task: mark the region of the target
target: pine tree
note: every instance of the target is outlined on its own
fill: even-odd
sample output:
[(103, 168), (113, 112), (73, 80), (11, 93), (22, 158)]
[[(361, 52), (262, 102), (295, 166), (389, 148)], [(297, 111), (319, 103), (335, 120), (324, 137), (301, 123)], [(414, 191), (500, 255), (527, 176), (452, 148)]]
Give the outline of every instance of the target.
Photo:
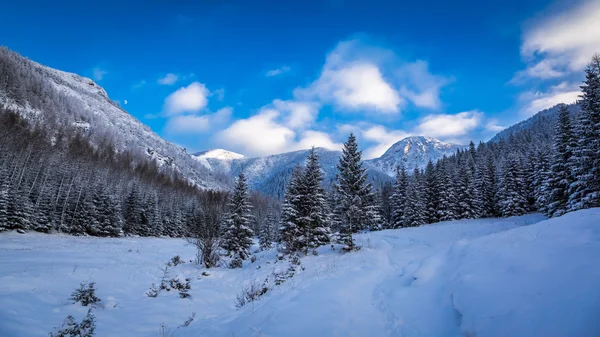
[(119, 204), (111, 195), (109, 195), (105, 189), (101, 188), (99, 192), (95, 194), (94, 203), (96, 210), (97, 225), (95, 228), (95, 232), (91, 235), (106, 236), (120, 236), (122, 233), (122, 222)]
[(344, 244), (346, 250), (354, 250), (355, 246), (352, 234), (366, 228), (370, 228), (379, 222), (379, 216), (375, 202), (375, 198), (370, 184), (366, 182), (366, 170), (362, 165), (361, 156), (355, 136), (351, 133), (342, 150), (342, 155), (337, 166), (338, 172), (335, 187), (337, 195), (337, 209), (335, 214), (339, 217), (338, 222), (340, 225), (340, 243)]
[(424, 173), (423, 195), (424, 209), (424, 217), (425, 223), (433, 223), (437, 222), (438, 199), (439, 193), (438, 183), (436, 174), (433, 162), (429, 160)]
[(299, 222), (305, 237), (307, 240), (304, 248), (306, 254), (309, 248), (316, 248), (322, 245), (329, 243), (330, 229), (327, 223), (326, 208), (326, 193), (322, 186), (323, 176), (319, 162), (319, 158), (313, 147), (309, 152), (305, 171), (299, 187), (300, 195), (300, 212)]
[(439, 191), (439, 195), (438, 220), (441, 221), (457, 220), (456, 203), (456, 196), (454, 186), (453, 176), (451, 171), (452, 169), (450, 161), (445, 157), (438, 163), (439, 167), (437, 171), (438, 175)]
[(9, 191), (10, 187), (7, 175), (0, 169), (0, 228), (8, 227), (8, 220), (9, 198)]
[(375, 229), (390, 229), (392, 221), (392, 207), (391, 202), (393, 191), (393, 184), (386, 182), (378, 189), (377, 193), (377, 200), (378, 208), (380, 212), (380, 216), (382, 224), (381, 228), (372, 228)]
[(425, 215), (426, 211), (422, 195), (423, 185), (419, 168), (416, 168), (409, 182), (407, 193), (407, 197), (404, 214), (405, 218), (405, 223), (407, 227), (415, 227), (420, 226), (426, 223)]
[(533, 160), (534, 169), (531, 184), (534, 202), (534, 208), (539, 212), (546, 214), (547, 210), (549, 192), (548, 189), (548, 182), (550, 175), (550, 164), (549, 159), (550, 155), (548, 149), (538, 149), (535, 153)]
[(298, 239), (302, 236), (302, 232), (299, 226), (299, 208), (298, 204), (300, 200), (300, 196), (299, 185), (303, 175), (302, 169), (298, 166), (296, 166), (292, 173), (289, 183), (287, 185), (283, 203), (282, 205), (280, 233), (279, 236), (284, 245), (285, 251), (289, 253), (299, 250), (299, 243)]
[(396, 175), (396, 180), (394, 186), (393, 193), (391, 197), (392, 217), (392, 228), (400, 228), (406, 226), (404, 213), (405, 211), (407, 195), (408, 183), (408, 177), (405, 170), (404, 166), (402, 166), (397, 168)]
[(515, 154), (511, 154), (505, 159), (500, 178), (498, 191), (499, 209), (501, 215), (505, 217), (522, 215), (528, 212), (528, 202), (523, 190), (523, 186), (525, 183), (525, 179), (521, 163), (517, 155)]
[(131, 188), (124, 205), (124, 227), (123, 229), (125, 233), (130, 234), (141, 234), (141, 202), (139, 194), (137, 185), (135, 183)]
[(558, 118), (555, 130), (551, 171), (548, 182), (549, 194), (548, 200), (549, 202), (547, 212), (550, 217), (559, 216), (565, 213), (569, 196), (568, 192), (573, 180), (571, 166), (572, 161), (571, 157), (576, 143), (572, 131), (570, 116), (567, 108), (564, 104), (560, 106)]
[(458, 202), (458, 218), (465, 219), (475, 218), (478, 213), (475, 203), (474, 190), (474, 185), (470, 162), (472, 162), (469, 151), (464, 155), (468, 158), (459, 161), (458, 174), (458, 179), (456, 182)]
[(7, 228), (28, 230), (31, 226), (32, 212), (33, 207), (29, 199), (25, 194), (23, 189), (14, 188), (8, 191), (9, 201), (7, 211)]
[(477, 217), (481, 218), (484, 217), (492, 217), (496, 215), (496, 205), (495, 196), (496, 192), (495, 179), (495, 172), (496, 170), (492, 156), (484, 152), (484, 145), (480, 144), (478, 151), (478, 159), (476, 165), (474, 183), (474, 188), (478, 196), (475, 201), (478, 206), (478, 212)]
[(271, 248), (272, 244), (274, 240), (273, 236), (273, 232), (275, 227), (275, 218), (273, 212), (272, 206), (268, 206), (266, 218), (260, 229), (259, 234), (259, 242), (261, 250), (265, 250)]
[(228, 251), (229, 255), (235, 259), (245, 260), (250, 256), (249, 249), (253, 242), (252, 240), (253, 232), (250, 227), (251, 217), (251, 205), (249, 199), (248, 185), (244, 173), (239, 174), (235, 187), (228, 206), (229, 211), (229, 215), (226, 221), (226, 231), (223, 240), (223, 248)]
[(573, 150), (573, 154), (570, 167), (573, 171), (573, 176), (577, 178), (569, 188), (569, 198), (567, 207), (567, 211), (572, 211), (585, 208), (600, 206), (600, 55), (596, 54), (586, 69), (586, 79), (581, 87), (582, 91), (580, 106), (581, 110), (576, 127), (577, 143)]

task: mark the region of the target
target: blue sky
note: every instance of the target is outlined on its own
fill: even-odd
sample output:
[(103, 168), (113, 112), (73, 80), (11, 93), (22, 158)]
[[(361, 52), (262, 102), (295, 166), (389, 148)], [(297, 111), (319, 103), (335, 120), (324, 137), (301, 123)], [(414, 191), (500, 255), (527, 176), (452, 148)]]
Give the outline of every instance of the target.
[(271, 154), (316, 146), (338, 149), (350, 131), (356, 132), (366, 157), (380, 156), (391, 144), (409, 135), (424, 135), (455, 143), (490, 139), (497, 131), (554, 104), (573, 102), (577, 96), (583, 68), (594, 52), (600, 52), (600, 1), (575, 2), (538, 0), (470, 1), (353, 1), (343, 0), (317, 1), (150, 1), (139, 2), (21, 1), (3, 5), (0, 15), (0, 43), (42, 64), (92, 78), (107, 90), (110, 97), (161, 136), (194, 151), (220, 147), (250, 156)]

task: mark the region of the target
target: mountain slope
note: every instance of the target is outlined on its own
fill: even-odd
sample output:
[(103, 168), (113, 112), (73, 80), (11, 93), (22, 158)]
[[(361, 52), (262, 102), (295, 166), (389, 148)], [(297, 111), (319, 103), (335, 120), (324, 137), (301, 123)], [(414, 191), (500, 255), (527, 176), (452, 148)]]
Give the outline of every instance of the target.
[(88, 78), (54, 69), (24, 58), (4, 47), (0, 47), (0, 73), (5, 74), (0, 84), (0, 105), (17, 112), (31, 122), (43, 125), (49, 130), (63, 128), (69, 133), (83, 132), (96, 147), (109, 141), (117, 152), (130, 151), (140, 158), (154, 161), (160, 167), (172, 169), (180, 173), (191, 182), (199, 187), (207, 189), (221, 189), (227, 186), (223, 177), (215, 176), (215, 173), (201, 165), (191, 158), (185, 149), (164, 140), (114, 102), (110, 100), (105, 90)]
[[(512, 135), (525, 132), (529, 132), (534, 137), (536, 141), (546, 142), (551, 141), (554, 130), (554, 125), (558, 115), (559, 105), (554, 106), (554, 107), (540, 111), (531, 117), (525, 120), (515, 124), (497, 133), (489, 142), (497, 142), (503, 139), (507, 139)], [(580, 106), (576, 103), (567, 105), (573, 120), (578, 114), (580, 110)]]
[(368, 163), (391, 176), (395, 176), (396, 169), (399, 165), (403, 165), (410, 174), (416, 168), (424, 168), (431, 159), (434, 163), (445, 155), (450, 155), (456, 153), (456, 150), (461, 149), (466, 147), (460, 145), (445, 143), (433, 138), (421, 136), (408, 137), (392, 145), (381, 157), (369, 160)]

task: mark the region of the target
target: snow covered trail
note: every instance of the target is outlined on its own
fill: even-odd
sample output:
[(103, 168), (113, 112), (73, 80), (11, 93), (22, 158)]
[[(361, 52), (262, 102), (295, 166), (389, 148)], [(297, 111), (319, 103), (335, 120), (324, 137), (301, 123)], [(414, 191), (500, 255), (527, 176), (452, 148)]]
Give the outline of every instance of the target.
[[(242, 269), (202, 269), (190, 263), (171, 268), (171, 274), (191, 278), (191, 299), (182, 299), (174, 292), (161, 292), (157, 298), (149, 298), (145, 294), (151, 284), (160, 282), (160, 267), (175, 254), (188, 261), (194, 257), (194, 248), (181, 239), (134, 238), (107, 239), (56, 235), (2, 233), (0, 241), (0, 336), (45, 336), (70, 313), (80, 319), (87, 309), (68, 302), (69, 295), (82, 281), (95, 280), (103, 306), (96, 310), (98, 336), (157, 336), (161, 323), (168, 325), (173, 336), (443, 336), (453, 337), (476, 336), (599, 336), (600, 328), (597, 319), (600, 309), (600, 208), (567, 214), (560, 218), (547, 220), (536, 214), (513, 218), (453, 221), (416, 228), (375, 232), (358, 235), (356, 239), (362, 248), (359, 252), (343, 254), (328, 247), (321, 247), (318, 256), (306, 256), (294, 277), (273, 288), (257, 301), (236, 310), (235, 297), (246, 283), (261, 283), (275, 271), (287, 270), (289, 261), (276, 261), (275, 250), (258, 253), (256, 263), (247, 262)], [(194, 311), (197, 318), (187, 327), (178, 328)]]

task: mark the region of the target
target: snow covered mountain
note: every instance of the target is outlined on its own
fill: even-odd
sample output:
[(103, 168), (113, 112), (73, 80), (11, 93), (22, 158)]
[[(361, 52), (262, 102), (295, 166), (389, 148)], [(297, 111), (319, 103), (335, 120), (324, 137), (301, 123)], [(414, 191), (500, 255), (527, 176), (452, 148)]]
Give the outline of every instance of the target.
[[(97, 146), (109, 142), (119, 152), (127, 150), (137, 154), (139, 158), (155, 161), (159, 167), (173, 168), (194, 184), (204, 189), (222, 189), (228, 187), (222, 177), (215, 176), (215, 172), (198, 163), (182, 148), (163, 139), (109, 98), (105, 90), (89, 78), (51, 68), (27, 59), (3, 47), (0, 50), (0, 73), (7, 74), (7, 81), (0, 84), (0, 105), (17, 112), (30, 121), (43, 125), (48, 129), (66, 128), (67, 133), (83, 132), (91, 142)], [(217, 153), (212, 155), (218, 157)]]
[(415, 168), (424, 168), (431, 159), (434, 163), (445, 155), (450, 155), (456, 152), (457, 149), (461, 149), (466, 147), (460, 145), (445, 143), (433, 138), (421, 136), (415, 136), (413, 137), (408, 137), (394, 144), (380, 157), (366, 161), (371, 165), (377, 168), (390, 176), (395, 176), (396, 169), (399, 165), (403, 165), (410, 174)]
[[(242, 172), (247, 176), (251, 188), (278, 199), (283, 198), (285, 187), (292, 172), (296, 165), (304, 166), (309, 150), (303, 150), (261, 157), (247, 158), (235, 153), (223, 150), (212, 150), (192, 155), (195, 159), (217, 174), (226, 175), (233, 179)], [(342, 152), (329, 150), (324, 148), (316, 148), (324, 174), (324, 186), (329, 186), (333, 183), (337, 170), (336, 166)], [(390, 178), (367, 162), (365, 162), (369, 178), (375, 184), (385, 181), (390, 181)]]
[[(205, 167), (220, 175), (233, 178), (243, 171), (247, 177), (251, 188), (278, 199), (283, 197), (285, 186), (293, 169), (297, 165), (304, 166), (309, 150), (302, 150), (263, 157), (246, 158), (239, 154), (219, 149), (207, 151), (191, 155)], [(435, 161), (446, 155), (452, 154), (464, 146), (445, 143), (433, 138), (419, 136), (405, 138), (392, 146), (382, 157), (364, 161), (371, 182), (376, 186), (384, 182), (390, 182), (395, 175), (396, 166), (403, 164), (411, 172), (415, 167), (424, 168), (429, 160)], [(317, 148), (324, 174), (324, 186), (330, 186), (333, 182), (337, 171), (336, 166), (342, 152), (329, 150), (324, 148)]]

